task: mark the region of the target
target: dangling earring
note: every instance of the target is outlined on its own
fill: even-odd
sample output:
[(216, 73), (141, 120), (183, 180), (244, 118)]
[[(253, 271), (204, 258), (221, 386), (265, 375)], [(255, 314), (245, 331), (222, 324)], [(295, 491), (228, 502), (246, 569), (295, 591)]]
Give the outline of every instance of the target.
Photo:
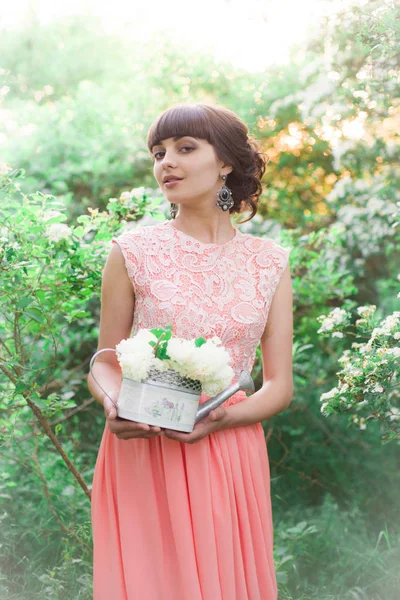
[[(222, 188), (217, 192), (217, 199), (216, 206), (222, 210), (226, 211), (233, 207), (234, 203), (231, 190), (224, 184)], [(227, 175), (222, 175), (223, 182), (225, 182)]]
[(170, 215), (172, 219), (175, 219), (178, 212), (178, 205), (174, 203), (171, 203), (170, 208)]

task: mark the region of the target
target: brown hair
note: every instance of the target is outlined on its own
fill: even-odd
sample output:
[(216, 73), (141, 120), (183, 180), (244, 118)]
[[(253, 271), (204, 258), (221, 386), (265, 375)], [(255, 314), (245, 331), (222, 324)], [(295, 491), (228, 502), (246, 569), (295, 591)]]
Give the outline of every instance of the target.
[(213, 145), (219, 158), (233, 167), (232, 172), (228, 174), (225, 184), (231, 189), (234, 203), (229, 213), (241, 213), (246, 209), (246, 205), (250, 206), (252, 212), (250, 217), (239, 223), (244, 223), (252, 219), (257, 212), (258, 204), (258, 199), (262, 192), (261, 178), (264, 174), (268, 159), (261, 149), (259, 142), (249, 136), (247, 126), (234, 112), (222, 106), (205, 104), (179, 104), (165, 110), (156, 120), (149, 129), (147, 143), (149, 151), (163, 140), (168, 138), (188, 135), (207, 140)]

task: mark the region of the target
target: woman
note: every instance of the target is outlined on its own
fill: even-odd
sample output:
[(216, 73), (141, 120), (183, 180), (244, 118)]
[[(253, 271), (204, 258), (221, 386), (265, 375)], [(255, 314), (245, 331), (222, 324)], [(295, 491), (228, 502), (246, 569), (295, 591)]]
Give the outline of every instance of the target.
[[(148, 147), (154, 161), (154, 177), (171, 206), (171, 220), (127, 232), (114, 239), (103, 273), (99, 349), (113, 346), (143, 328), (173, 325), (175, 335), (185, 338), (218, 336), (231, 354), (236, 382), (242, 369), (252, 370), (257, 344), (261, 345), (263, 364), (263, 387), (248, 398), (242, 390), (196, 425), (192, 433), (184, 433), (119, 419), (111, 402), (89, 375), (90, 392), (105, 407), (106, 423), (93, 478), (92, 515), (94, 545), (94, 600), (277, 600), (277, 588), (273, 557), (273, 533), (268, 456), (261, 422), (287, 409), (293, 394), (292, 365), (292, 290), (288, 260), (289, 252), (271, 240), (243, 233), (231, 225), (230, 213), (239, 212), (248, 204), (255, 215), (266, 163), (244, 124), (233, 112), (221, 106), (202, 104), (181, 104), (166, 110), (154, 123), (148, 132)], [(116, 401), (122, 377), (113, 353), (102, 353), (98, 359), (96, 377)], [(201, 403), (209, 398), (202, 393)]]

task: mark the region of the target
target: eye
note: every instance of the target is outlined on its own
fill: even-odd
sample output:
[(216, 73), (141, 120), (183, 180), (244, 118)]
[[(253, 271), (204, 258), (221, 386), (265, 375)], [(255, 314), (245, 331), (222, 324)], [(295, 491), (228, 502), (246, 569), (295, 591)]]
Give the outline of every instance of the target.
[[(164, 151), (158, 151), (156, 152), (155, 152), (153, 156), (154, 156), (155, 160), (159, 160), (161, 159), (157, 156), (164, 153), (162, 152)], [(194, 150), (194, 148), (193, 147), (185, 146), (180, 149), (182, 150)], [(184, 153), (186, 153), (185, 151)]]
[(182, 150), (185, 149), (190, 150), (194, 150), (194, 148), (192, 147), (186, 146), (181, 148)]

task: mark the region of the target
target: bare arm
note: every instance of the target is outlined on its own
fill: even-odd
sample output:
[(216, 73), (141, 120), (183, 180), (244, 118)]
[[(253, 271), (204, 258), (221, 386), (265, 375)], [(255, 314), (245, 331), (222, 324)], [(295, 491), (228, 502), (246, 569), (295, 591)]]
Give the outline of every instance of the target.
[[(97, 351), (106, 348), (115, 348), (120, 341), (130, 337), (133, 322), (135, 298), (133, 286), (128, 276), (123, 255), (118, 245), (114, 244), (111, 249), (103, 272), (101, 294), (100, 332)], [(120, 439), (128, 439), (136, 437), (151, 437), (160, 433), (160, 428), (119, 418), (111, 401), (97, 384), (90, 373), (87, 375), (88, 388), (94, 398), (103, 405), (109, 428)], [(95, 377), (115, 402), (117, 401), (122, 381), (122, 373), (115, 352), (104, 352), (97, 357), (92, 368)]]
[[(133, 287), (126, 270), (123, 256), (118, 246), (114, 244), (111, 249), (103, 271), (101, 294), (100, 331), (97, 351), (106, 348), (114, 348), (121, 340), (129, 337), (132, 328), (135, 298)], [(122, 380), (121, 368), (114, 352), (104, 352), (97, 357), (92, 368), (96, 378), (113, 399), (118, 396)], [(89, 391), (100, 404), (104, 405), (105, 394), (96, 383), (89, 372), (87, 379)]]

